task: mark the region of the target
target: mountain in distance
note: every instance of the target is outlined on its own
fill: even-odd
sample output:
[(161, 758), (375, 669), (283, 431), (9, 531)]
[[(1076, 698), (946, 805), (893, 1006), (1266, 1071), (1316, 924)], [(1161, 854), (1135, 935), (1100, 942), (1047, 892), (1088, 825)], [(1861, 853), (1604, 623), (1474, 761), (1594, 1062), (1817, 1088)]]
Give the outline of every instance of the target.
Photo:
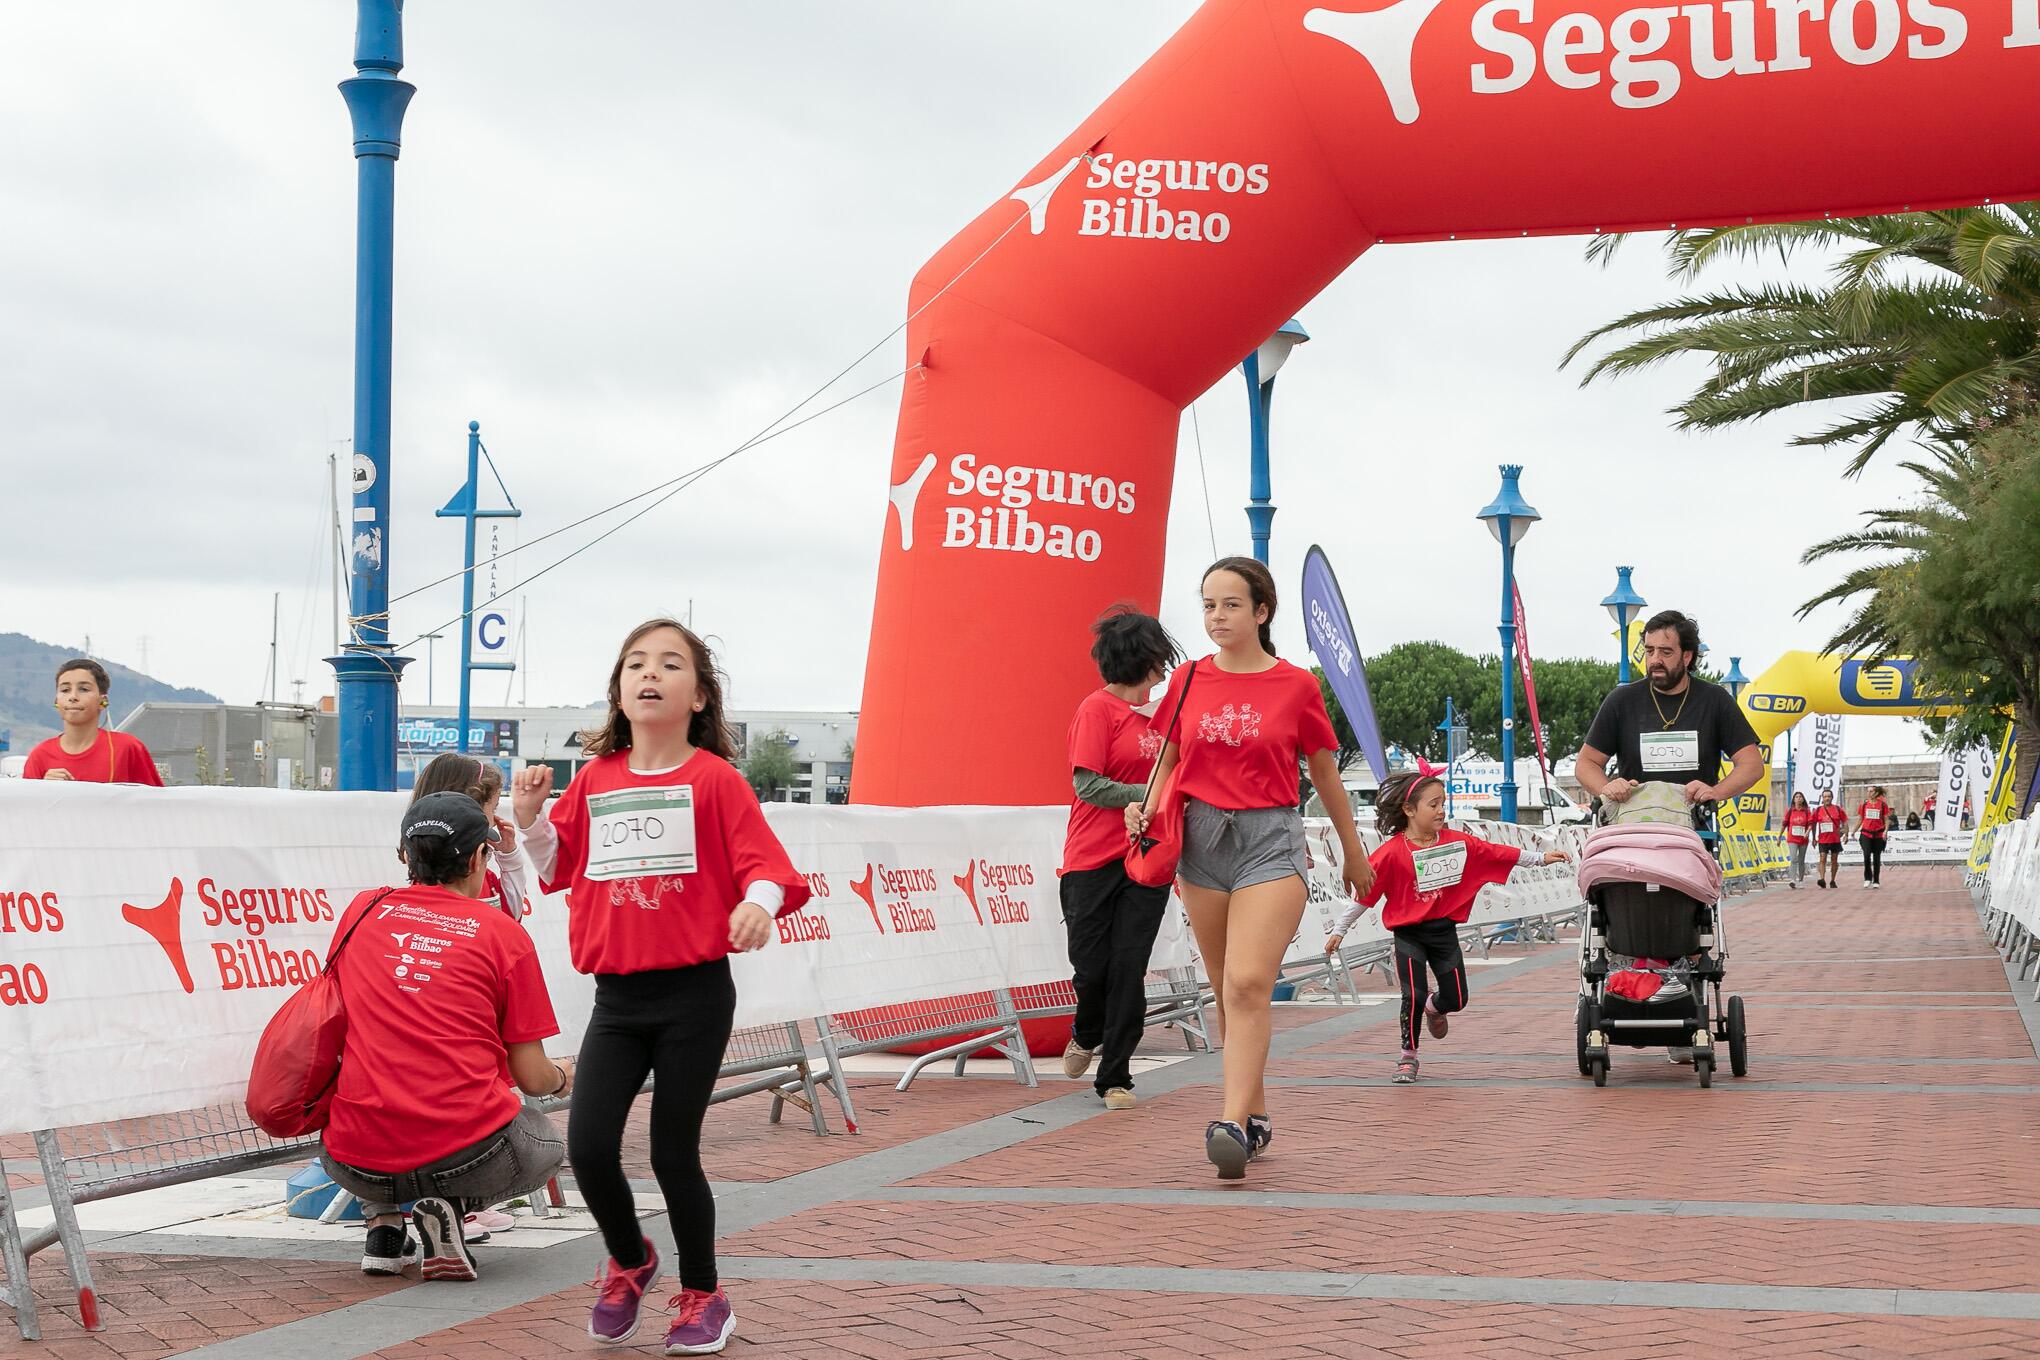
[[(76, 649), (43, 643), (18, 633), (0, 632), (0, 732), (11, 732), (7, 755), (25, 755), (36, 743), (59, 732), (61, 724), (53, 707), (56, 667), (82, 654)], [(219, 698), (203, 690), (172, 686), (102, 658), (96, 658), (110, 675), (109, 727), (115, 726), (140, 704), (148, 701), (219, 703)]]

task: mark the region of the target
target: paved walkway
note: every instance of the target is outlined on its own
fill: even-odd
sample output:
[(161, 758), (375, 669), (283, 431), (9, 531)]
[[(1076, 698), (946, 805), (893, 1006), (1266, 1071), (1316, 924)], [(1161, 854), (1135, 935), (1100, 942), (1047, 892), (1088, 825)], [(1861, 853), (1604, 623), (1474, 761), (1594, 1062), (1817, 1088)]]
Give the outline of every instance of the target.
[[(1472, 972), (1473, 1006), (1427, 1054), (1419, 1086), (1391, 1087), (1393, 1006), (1280, 1008), (1272, 1076), (1277, 1143), (1244, 1184), (1220, 1186), (1202, 1159), (1201, 1128), (1216, 1106), (1217, 1059), (1200, 1056), (1140, 1078), (1141, 1108), (1107, 1116), (1087, 1090), (1052, 1076), (1033, 1092), (996, 1078), (928, 1076), (902, 1096), (877, 1077), (860, 1083), (862, 1134), (819, 1139), (795, 1124), (766, 1129), (758, 1101), (719, 1106), (710, 1119), (726, 1274), (742, 1323), (732, 1356), (974, 1357), (1663, 1356), (1688, 1353), (1794, 1356), (2040, 1355), (2040, 1018), (2013, 995), (1952, 868), (1891, 870), (1884, 891), (1771, 892), (1731, 908), (1731, 982), (1750, 1002), (1752, 1072), (1706, 1091), (1650, 1050), (1620, 1050), (1606, 1090), (1574, 1074), (1571, 947), (1546, 948)], [(539, 1250), (480, 1249), (485, 1278), (474, 1286), (365, 1281), (341, 1247), (301, 1248), (154, 1232), (110, 1238), (96, 1248), (109, 1328), (88, 1337), (70, 1315), (52, 1262), (36, 1268), (50, 1304), (43, 1346), (0, 1340), (0, 1356), (404, 1357), (547, 1356), (598, 1352), (583, 1330), (599, 1248), (591, 1238)], [(652, 1316), (632, 1351), (657, 1355), (664, 1315)]]

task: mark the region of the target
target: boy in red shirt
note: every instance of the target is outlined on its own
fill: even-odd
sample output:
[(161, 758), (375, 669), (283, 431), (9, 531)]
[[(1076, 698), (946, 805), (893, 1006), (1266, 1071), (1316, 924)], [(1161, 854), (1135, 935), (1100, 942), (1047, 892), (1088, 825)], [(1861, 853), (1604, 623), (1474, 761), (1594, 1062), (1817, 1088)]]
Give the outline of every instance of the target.
[(102, 729), (102, 721), (109, 704), (110, 679), (103, 666), (87, 657), (65, 661), (57, 672), (55, 706), (65, 724), (63, 733), (36, 745), (25, 760), (23, 778), (163, 786), (163, 781), (144, 743), (127, 733)]
[(1838, 886), (1839, 853), (1850, 821), (1846, 812), (1835, 804), (1833, 790), (1821, 791), (1820, 804), (1812, 815), (1818, 852), (1817, 886), (1830, 889)]
[[(1336, 952), (1359, 915), (1376, 900), (1383, 904), (1382, 924), (1394, 934), (1396, 971), (1402, 994), (1400, 1022), (1402, 1047), (1393, 1078), (1398, 1085), (1412, 1083), (1418, 1075), (1418, 1015), (1435, 1039), (1447, 1035), (1449, 1014), (1464, 1009), (1469, 996), (1456, 926), (1468, 920), (1475, 899), (1483, 887), (1504, 882), (1515, 868), (1570, 860), (1563, 849), (1544, 852), (1500, 846), (1446, 827), (1446, 789), (1437, 777), (1415, 772), (1391, 776), (1382, 786), (1377, 799), (1377, 828), (1388, 837), (1370, 859), (1376, 875), (1372, 892), (1343, 912), (1326, 943), (1327, 954)], [(1431, 991), (1427, 971), (1437, 977), (1437, 990)]]

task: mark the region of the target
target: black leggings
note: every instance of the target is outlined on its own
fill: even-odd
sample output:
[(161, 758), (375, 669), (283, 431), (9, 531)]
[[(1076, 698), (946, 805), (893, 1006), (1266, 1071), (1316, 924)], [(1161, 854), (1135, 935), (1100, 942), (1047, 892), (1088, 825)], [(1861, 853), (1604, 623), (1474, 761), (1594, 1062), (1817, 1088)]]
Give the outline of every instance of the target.
[(1430, 993), (1428, 972), (1435, 973), (1438, 981), (1435, 1003), (1436, 1011), (1448, 1014), (1462, 1010), (1468, 1002), (1468, 989), (1456, 923), (1448, 920), (1432, 920), (1394, 928), (1396, 973), (1402, 992), (1400, 1023), (1403, 1050), (1416, 1051), (1426, 1000)]
[(1864, 859), (1864, 882), (1869, 883), (1881, 883), (1881, 867), (1883, 854), (1886, 846), (1886, 838), (1865, 836), (1860, 838)]
[(626, 1270), (642, 1265), (646, 1258), (634, 1197), (622, 1166), (622, 1140), (628, 1115), (648, 1073), (656, 1075), (650, 1115), (650, 1162), (666, 1202), (682, 1287), (712, 1292), (717, 1288), (714, 1199), (700, 1160), (701, 1127), (732, 1028), (736, 992), (727, 959), (683, 968), (598, 977), (595, 1006), (580, 1050), (568, 1126), (568, 1153), (577, 1186), (602, 1231), (609, 1254)]

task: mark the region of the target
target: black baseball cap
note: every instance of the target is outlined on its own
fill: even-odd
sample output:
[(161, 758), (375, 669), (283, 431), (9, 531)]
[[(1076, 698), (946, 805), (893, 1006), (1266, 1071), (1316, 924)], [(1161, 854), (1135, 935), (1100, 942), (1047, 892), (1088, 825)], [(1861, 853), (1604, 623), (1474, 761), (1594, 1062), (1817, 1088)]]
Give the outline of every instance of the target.
[(416, 800), (407, 809), (402, 822), (401, 835), (404, 841), (447, 838), (455, 855), (468, 856), (481, 844), (498, 841), (496, 826), (473, 798), (463, 793), (444, 792), (427, 795)]

